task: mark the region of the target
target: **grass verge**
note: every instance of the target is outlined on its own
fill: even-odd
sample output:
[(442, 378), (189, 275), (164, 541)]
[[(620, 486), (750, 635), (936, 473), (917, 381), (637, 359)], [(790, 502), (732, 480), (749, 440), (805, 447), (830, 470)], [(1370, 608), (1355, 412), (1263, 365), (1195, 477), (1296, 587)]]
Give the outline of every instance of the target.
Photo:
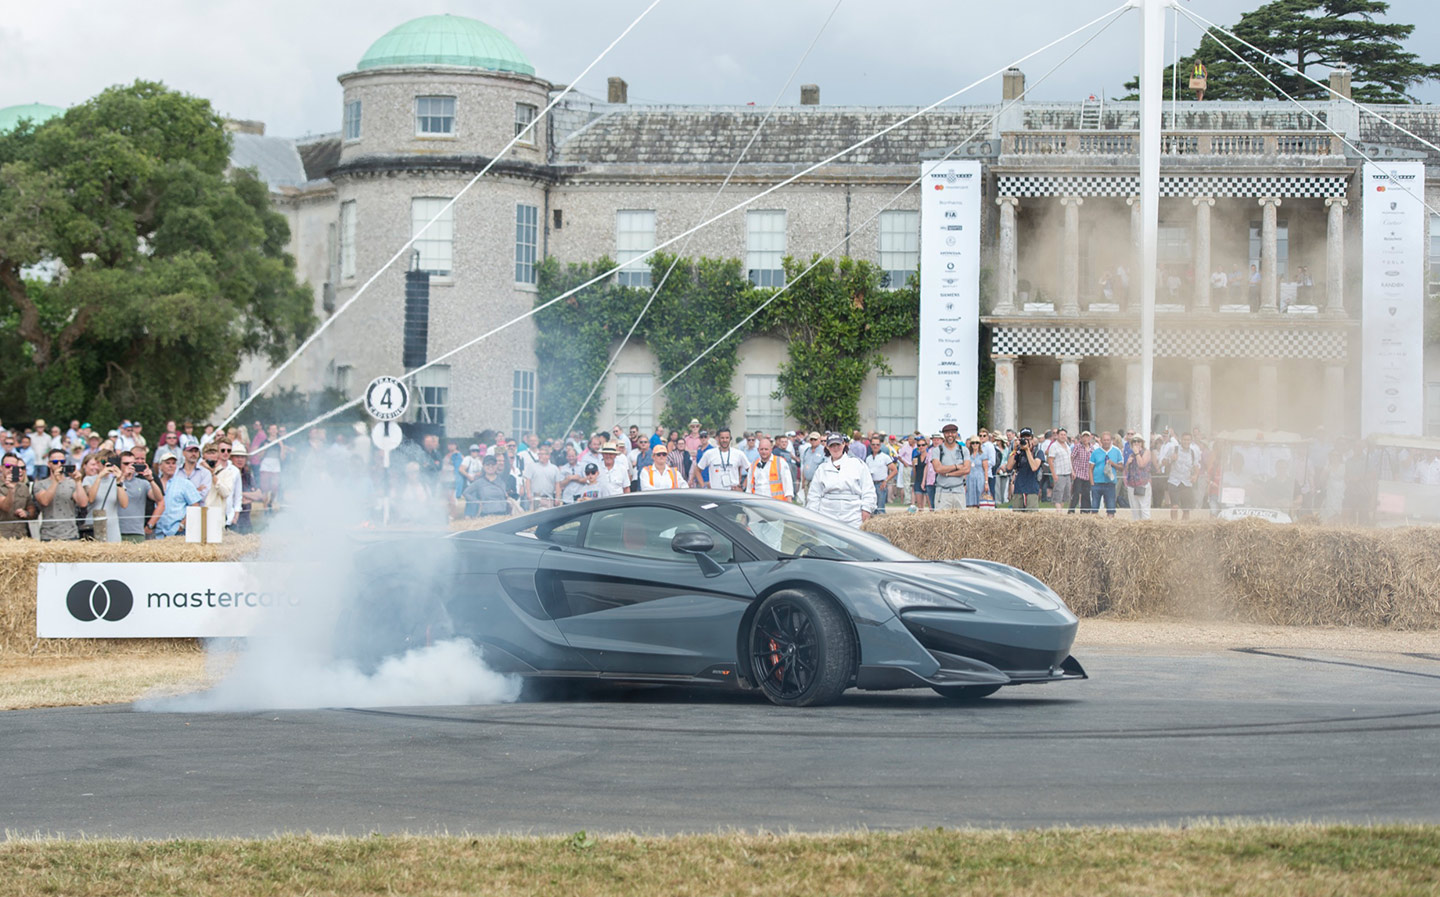
[(206, 655), (198, 648), (188, 653), (156, 652), (150, 649), (93, 656), (25, 656), (0, 658), (0, 710), (63, 706), (80, 706), (131, 702), (157, 689), (167, 692), (187, 692), (202, 687), (210, 680), (206, 668)]
[(14, 840), (0, 844), (0, 893), (8, 895), (186, 895), (228, 897), (238, 894), (366, 895), (371, 894), (615, 895), (812, 894), (843, 895), (935, 894), (964, 895), (1097, 894), (1130, 895), (1423, 895), (1440, 893), (1440, 826), (1207, 825), (1184, 829), (1083, 829), (1016, 831), (938, 830), (820, 835), (731, 834), (688, 836), (453, 837), (383, 836), (352, 838), (289, 835), (265, 840), (96, 841)]

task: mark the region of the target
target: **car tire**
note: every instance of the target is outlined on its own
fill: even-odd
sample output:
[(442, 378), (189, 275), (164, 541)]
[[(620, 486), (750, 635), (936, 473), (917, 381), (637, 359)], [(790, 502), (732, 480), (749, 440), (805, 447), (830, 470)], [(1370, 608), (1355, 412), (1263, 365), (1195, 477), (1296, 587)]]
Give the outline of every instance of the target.
[(932, 686), (933, 690), (940, 695), (949, 699), (959, 701), (966, 701), (977, 700), (993, 694), (1000, 689), (1002, 685), (971, 685), (969, 686)]
[(746, 641), (751, 680), (757, 683), (771, 702), (783, 706), (816, 706), (832, 703), (847, 689), (853, 678), (856, 660), (856, 648), (849, 622), (842, 611), (829, 600), (802, 590), (781, 590), (768, 597), (754, 615)]

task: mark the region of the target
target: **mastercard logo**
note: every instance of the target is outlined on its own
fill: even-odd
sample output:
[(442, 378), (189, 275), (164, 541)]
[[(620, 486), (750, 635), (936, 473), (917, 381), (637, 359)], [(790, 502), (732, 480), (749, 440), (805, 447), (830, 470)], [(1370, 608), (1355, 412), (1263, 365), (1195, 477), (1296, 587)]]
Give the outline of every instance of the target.
[(73, 617), (83, 623), (100, 619), (113, 623), (123, 619), (133, 610), (134, 601), (131, 589), (125, 583), (115, 580), (100, 582), (83, 580), (74, 584), (67, 593), (67, 608)]

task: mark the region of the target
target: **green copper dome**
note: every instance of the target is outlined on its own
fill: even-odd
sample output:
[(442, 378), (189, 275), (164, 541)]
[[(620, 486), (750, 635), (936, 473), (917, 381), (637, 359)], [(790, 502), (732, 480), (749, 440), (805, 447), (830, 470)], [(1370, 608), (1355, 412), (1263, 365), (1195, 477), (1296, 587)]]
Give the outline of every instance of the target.
[(477, 20), (452, 15), (432, 15), (414, 19), (392, 29), (373, 43), (358, 63), (357, 69), (366, 70), (384, 67), (437, 65), (470, 67), (532, 75), (535, 70), (522, 51), (501, 32)]
[(27, 119), (37, 125), (41, 124), (64, 113), (63, 108), (36, 103), (0, 108), (0, 133), (9, 132), (22, 120)]

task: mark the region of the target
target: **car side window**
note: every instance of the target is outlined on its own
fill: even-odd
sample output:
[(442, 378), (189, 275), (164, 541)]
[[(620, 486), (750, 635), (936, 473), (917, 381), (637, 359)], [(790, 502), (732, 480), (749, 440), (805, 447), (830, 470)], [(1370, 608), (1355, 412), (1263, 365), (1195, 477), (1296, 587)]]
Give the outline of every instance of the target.
[(676, 534), (684, 532), (704, 532), (711, 536), (716, 546), (707, 554), (719, 563), (730, 563), (734, 557), (734, 547), (730, 540), (708, 525), (680, 511), (671, 508), (652, 506), (632, 506), (596, 512), (590, 516), (590, 522), (584, 533), (583, 546), (586, 548), (663, 561), (694, 561), (672, 550), (671, 541)]
[(575, 547), (578, 543), (579, 537), (586, 515), (578, 517), (562, 522), (551, 527), (540, 527), (535, 534), (539, 540), (566, 547)]

